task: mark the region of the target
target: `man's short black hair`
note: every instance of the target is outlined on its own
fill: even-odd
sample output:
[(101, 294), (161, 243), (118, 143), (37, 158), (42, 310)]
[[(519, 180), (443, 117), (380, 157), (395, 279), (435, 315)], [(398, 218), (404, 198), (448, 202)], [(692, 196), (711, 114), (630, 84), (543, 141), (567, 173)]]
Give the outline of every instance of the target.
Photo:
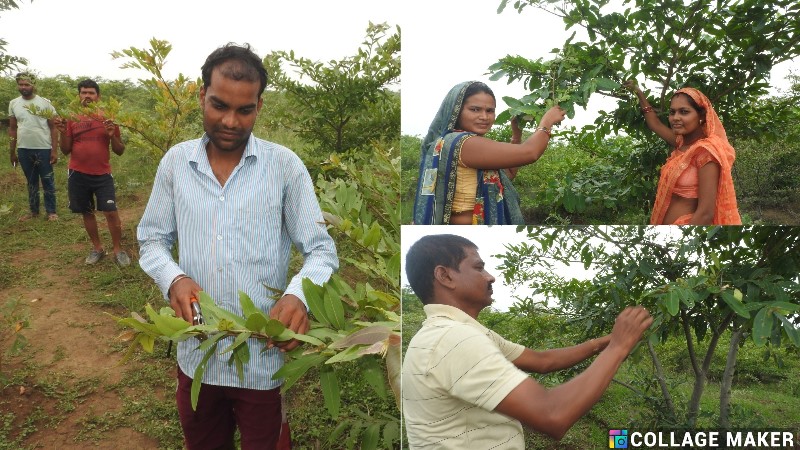
[(93, 88), (95, 89), (97, 94), (99, 95), (100, 93), (100, 88), (99, 86), (94, 80), (90, 79), (84, 79), (83, 81), (79, 82), (78, 87), (78, 94), (82, 88), (87, 88), (85, 89)]
[(239, 81), (260, 82), (259, 98), (265, 89), (267, 82), (267, 73), (262, 61), (251, 49), (249, 43), (242, 46), (233, 43), (229, 43), (224, 46), (217, 49), (208, 56), (201, 69), (203, 85), (206, 89), (210, 86), (213, 69), (219, 67), (221, 75), (232, 80)]
[(465, 250), (469, 248), (477, 249), (476, 245), (467, 239), (460, 236), (449, 234), (427, 235), (420, 239), (412, 245), (406, 255), (406, 274), (411, 287), (424, 305), (432, 302), (434, 270), (436, 266), (441, 266), (457, 269), (466, 256)]

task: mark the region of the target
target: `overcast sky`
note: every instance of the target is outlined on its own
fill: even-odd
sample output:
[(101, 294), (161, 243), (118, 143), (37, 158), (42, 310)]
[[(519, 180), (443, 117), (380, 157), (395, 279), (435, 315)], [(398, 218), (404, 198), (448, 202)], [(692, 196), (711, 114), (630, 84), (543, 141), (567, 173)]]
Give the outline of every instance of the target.
[(108, 79), (128, 79), (149, 78), (143, 71), (119, 68), (120, 60), (111, 60), (110, 52), (131, 47), (147, 48), (152, 37), (168, 41), (174, 46), (165, 69), (166, 78), (174, 78), (179, 72), (193, 78), (200, 77), (200, 68), (210, 52), (227, 42), (250, 43), (261, 57), (275, 50), (294, 50), (296, 54), (314, 60), (326, 61), (354, 55), (363, 40), (369, 22), (398, 25), (396, 10), (401, 3), (396, 0), (350, 0), (339, 2), (318, 0), (269, 2), (253, 0), (196, 1), (174, 0), (138, 0), (134, 1), (92, 0), (69, 1), (61, 0), (20, 0), (20, 9), (4, 12), (0, 17), (0, 36), (10, 43), (7, 48), (9, 54), (28, 58), (30, 67), (46, 76), (65, 74), (73, 76), (98, 75)]
[[(490, 81), (487, 72), (488, 67), (507, 55), (520, 55), (530, 59), (552, 59), (551, 49), (562, 45), (576, 28), (565, 31), (562, 19), (531, 7), (517, 13), (511, 0), (502, 14), (496, 13), (500, 0), (437, 0), (426, 2), (420, 13), (406, 18), (403, 23), (402, 97), (402, 134), (424, 136), (446, 93), (455, 85), (463, 81), (476, 80), (486, 82), (495, 92), (498, 102), (498, 113), (508, 108), (501, 98), (507, 96), (519, 98), (527, 94), (518, 83), (508, 86), (505, 79)], [(590, 101), (588, 112), (578, 108), (574, 120), (567, 119), (564, 124), (578, 127), (593, 123), (599, 110), (611, 110), (617, 102), (596, 97)], [(780, 65), (773, 71), (772, 81), (783, 86), (789, 85), (783, 80), (793, 66), (795, 73), (800, 73), (800, 61)]]

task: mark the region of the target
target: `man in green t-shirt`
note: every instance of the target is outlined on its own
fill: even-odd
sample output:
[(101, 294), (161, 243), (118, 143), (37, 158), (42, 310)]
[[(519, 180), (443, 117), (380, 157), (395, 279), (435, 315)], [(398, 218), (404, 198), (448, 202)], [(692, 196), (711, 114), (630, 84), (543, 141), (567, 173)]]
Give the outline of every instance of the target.
[(9, 103), (9, 125), (10, 159), (13, 166), (20, 165), (26, 177), (29, 197), (29, 213), (20, 217), (20, 222), (38, 216), (40, 211), (39, 185), (40, 181), (44, 192), (44, 204), (48, 220), (57, 220), (54, 174), (52, 165), (57, 162), (57, 131), (52, 120), (33, 114), (30, 110), (49, 111), (54, 115), (55, 110), (50, 101), (35, 94), (35, 78), (31, 73), (24, 72), (16, 75), (17, 88), (21, 95)]

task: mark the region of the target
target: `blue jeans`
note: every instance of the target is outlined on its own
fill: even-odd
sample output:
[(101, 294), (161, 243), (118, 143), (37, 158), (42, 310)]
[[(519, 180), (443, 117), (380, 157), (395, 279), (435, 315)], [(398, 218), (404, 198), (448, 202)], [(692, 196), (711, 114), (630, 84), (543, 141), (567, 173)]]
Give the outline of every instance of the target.
[(20, 165), (26, 177), (27, 183), (30, 210), (32, 214), (39, 214), (40, 207), (39, 188), (39, 182), (40, 178), (44, 194), (44, 199), (45, 209), (48, 214), (56, 213), (56, 200), (54, 176), (53, 168), (50, 162), (51, 149), (31, 149), (17, 148), (17, 154)]

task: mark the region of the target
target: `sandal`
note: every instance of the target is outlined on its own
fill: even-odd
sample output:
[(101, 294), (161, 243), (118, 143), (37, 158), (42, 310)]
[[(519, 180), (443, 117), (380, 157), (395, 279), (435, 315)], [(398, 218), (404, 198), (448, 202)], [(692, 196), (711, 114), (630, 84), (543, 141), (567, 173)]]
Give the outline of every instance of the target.
[(47, 219), (49, 221), (57, 221), (59, 218), (59, 216), (55, 213), (49, 213)]

